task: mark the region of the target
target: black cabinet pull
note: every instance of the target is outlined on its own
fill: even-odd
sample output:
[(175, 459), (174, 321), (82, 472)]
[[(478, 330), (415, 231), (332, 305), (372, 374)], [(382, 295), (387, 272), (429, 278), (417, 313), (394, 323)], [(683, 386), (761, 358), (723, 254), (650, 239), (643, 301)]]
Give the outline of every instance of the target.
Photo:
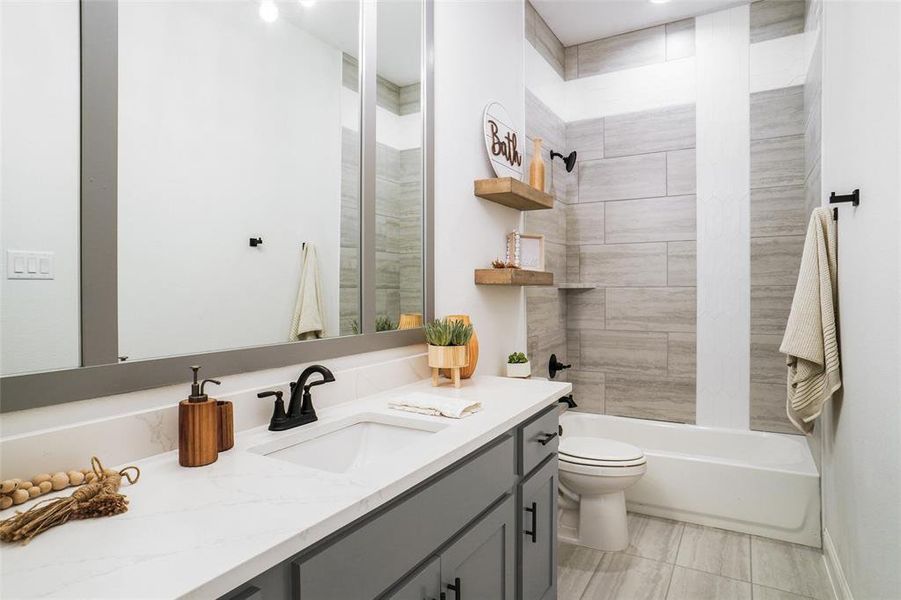
[(537, 502), (532, 502), (530, 507), (526, 507), (523, 509), (527, 512), (531, 513), (531, 530), (523, 530), (524, 535), (532, 537), (531, 538), (532, 543), (537, 543)]
[[(447, 589), (455, 592), (455, 600), (462, 600), (461, 583), (461, 579), (458, 577), (456, 577), (453, 584), (447, 584)], [(442, 596), (444, 595), (442, 592)]]
[(558, 431), (553, 433), (543, 433), (543, 438), (539, 439), (539, 443), (544, 446), (551, 442), (554, 439), (558, 437)]

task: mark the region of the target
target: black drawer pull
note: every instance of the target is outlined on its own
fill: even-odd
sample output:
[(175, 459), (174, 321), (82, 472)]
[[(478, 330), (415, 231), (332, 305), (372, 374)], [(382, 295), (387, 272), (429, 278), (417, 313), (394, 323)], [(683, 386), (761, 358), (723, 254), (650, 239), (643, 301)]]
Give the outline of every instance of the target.
[(461, 584), (461, 580), (458, 576), (454, 580), (454, 584), (447, 584), (447, 589), (455, 592), (455, 600), (462, 600)]
[(551, 442), (554, 439), (558, 437), (558, 431), (553, 433), (546, 433), (540, 434), (544, 437), (538, 440), (540, 444), (544, 446)]
[(524, 511), (531, 513), (531, 530), (523, 530), (524, 535), (532, 537), (531, 538), (532, 543), (537, 543), (537, 502), (532, 502), (530, 507), (524, 507)]

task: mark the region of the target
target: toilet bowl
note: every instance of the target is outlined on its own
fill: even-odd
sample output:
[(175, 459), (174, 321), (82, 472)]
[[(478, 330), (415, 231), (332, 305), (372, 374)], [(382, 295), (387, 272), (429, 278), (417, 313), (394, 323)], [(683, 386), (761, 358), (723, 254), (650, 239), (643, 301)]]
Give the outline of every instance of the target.
[(638, 481), (646, 471), (646, 460), (641, 449), (626, 443), (595, 437), (573, 437), (563, 436), (560, 441), (558, 452), (559, 476), (561, 494), (571, 500), (578, 499), (578, 544), (605, 551), (620, 551), (628, 547), (628, 533), (624, 491)]

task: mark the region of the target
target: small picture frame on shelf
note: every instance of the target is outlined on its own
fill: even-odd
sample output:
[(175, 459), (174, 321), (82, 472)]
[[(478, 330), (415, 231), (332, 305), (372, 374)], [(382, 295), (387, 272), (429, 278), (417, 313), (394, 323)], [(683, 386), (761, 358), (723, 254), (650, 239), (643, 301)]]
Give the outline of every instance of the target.
[(535, 271), (545, 271), (545, 243), (543, 235), (522, 233), (514, 231), (507, 235), (507, 244), (506, 261), (521, 269)]

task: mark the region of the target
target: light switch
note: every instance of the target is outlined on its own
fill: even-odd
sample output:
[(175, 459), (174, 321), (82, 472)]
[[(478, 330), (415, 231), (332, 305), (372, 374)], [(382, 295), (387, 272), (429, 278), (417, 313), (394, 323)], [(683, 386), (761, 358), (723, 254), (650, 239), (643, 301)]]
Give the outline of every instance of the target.
[(54, 279), (54, 253), (49, 252), (7, 250), (7, 279), (35, 279), (50, 280)]

